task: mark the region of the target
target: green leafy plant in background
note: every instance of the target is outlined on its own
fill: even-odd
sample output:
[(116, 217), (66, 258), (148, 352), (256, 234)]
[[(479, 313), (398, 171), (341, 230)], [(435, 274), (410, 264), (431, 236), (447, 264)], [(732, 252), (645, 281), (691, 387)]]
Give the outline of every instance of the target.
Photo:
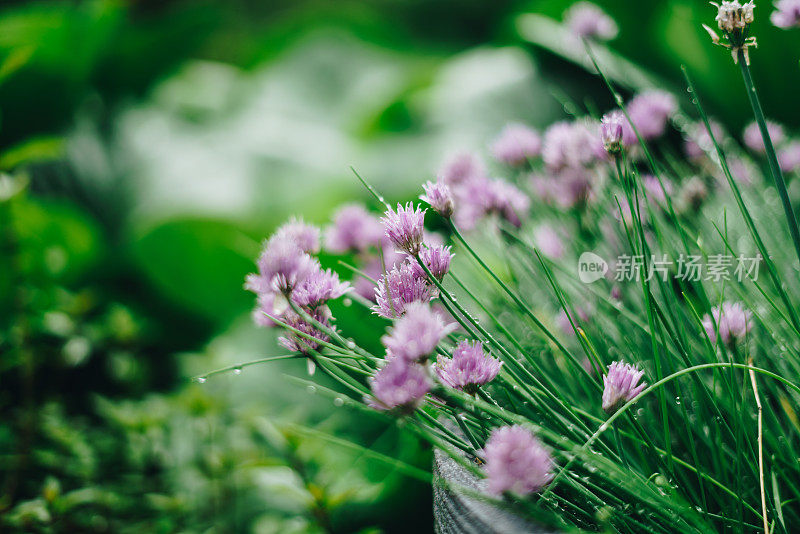
[[(414, 501), (429, 502), (428, 476), (392, 459), (395, 455), (415, 464), (427, 464), (429, 456), (414, 441), (379, 422), (362, 424), (357, 434), (339, 433), (386, 450), (382, 456), (366, 455), (345, 445), (333, 449), (312, 435), (317, 424), (328, 432), (345, 427), (342, 411), (327, 419), (325, 410), (290, 409), (292, 405), (315, 406), (314, 395), (293, 390), (277, 401), (274, 387), (266, 387), (251, 373), (230, 389), (246, 389), (259, 403), (250, 416), (241, 414), (241, 399), (230, 403), (214, 385), (185, 392), (189, 370), (231, 355), (221, 340), (237, 314), (247, 310), (248, 299), (236, 290), (258, 243), (229, 222), (201, 214), (184, 218), (150, 212), (143, 223), (131, 216), (130, 187), (111, 154), (103, 129), (120, 95), (91, 75), (107, 76), (105, 55), (128, 57), (133, 64), (147, 48), (132, 46), (138, 41), (161, 47), (164, 41), (151, 26), (127, 25), (121, 3), (94, 3), (98, 10), (73, 11), (60, 4), (6, 8), (1, 22), (18, 30), (6, 33), (2, 103), (16, 112), (34, 104), (43, 79), (65, 77), (79, 86), (59, 94), (69, 101), (59, 110), (26, 111), (41, 123), (20, 127), (13, 114), (5, 114), (2, 132), (13, 145), (0, 155), (3, 171), (3, 272), (14, 276), (2, 278), (2, 368), (3, 529), (33, 531), (169, 531), (200, 528), (212, 522), (227, 530), (289, 531), (350, 530), (385, 523), (393, 517), (381, 503), (412, 485), (405, 477), (423, 479)], [(83, 43), (91, 61), (62, 47), (63, 35), (85, 31), (103, 36)], [(152, 70), (133, 68), (125, 76), (141, 76), (124, 89), (135, 92), (161, 74), (154, 65)], [(49, 135), (76, 113), (77, 128), (64, 137)], [(176, 111), (196, 123), (212, 115), (185, 107)], [(211, 339), (211, 349), (193, 359), (174, 353), (200, 347)], [(285, 404), (269, 421), (263, 422), (266, 405)], [(224, 428), (236, 438), (228, 442), (218, 431), (209, 437), (205, 427)], [(83, 102), (90, 85), (100, 92), (105, 108), (97, 109), (96, 93)], [(169, 16), (191, 27), (191, 10)], [(278, 425), (269, 433), (275, 447), (263, 440), (264, 425)], [(168, 17), (157, 25), (179, 37)], [(181, 460), (167, 451), (175, 447), (187, 454)], [(306, 369), (289, 365), (287, 374), (303, 373)], [(185, 51), (169, 47), (176, 62)], [(218, 277), (221, 286), (208, 284), (208, 277)], [(234, 486), (218, 482), (236, 478)], [(268, 380), (281, 383), (282, 374)], [(425, 526), (427, 513), (417, 518)], [(257, 224), (274, 224), (268, 217)]]
[[(208, 388), (193, 387), (171, 395), (146, 392), (173, 384), (181, 375), (169, 358), (169, 347), (154, 345), (164, 327), (141, 315), (141, 303), (112, 300), (99, 281), (86, 277), (107, 262), (107, 246), (95, 224), (69, 205), (40, 201), (28, 196), (24, 171), (2, 175), (3, 273), (9, 273), (0, 292), (3, 304), (1, 348), (3, 353), (0, 440), (2, 451), (2, 525), (5, 530), (41, 532), (62, 531), (166, 532), (203, 528), (212, 522), (225, 532), (251, 528), (265, 532), (349, 530), (376, 521), (376, 509), (364, 507), (395, 491), (408, 473), (382, 458), (366, 457), (350, 448), (332, 448), (314, 432), (333, 432), (343, 424), (342, 414), (314, 408), (313, 394), (298, 408), (284, 410), (282, 416), (267, 417), (264, 402), (276, 403), (275, 390), (248, 407), (221, 391), (210, 397)], [(370, 437), (376, 448), (416, 464), (420, 452), (416, 444), (381, 424), (365, 422), (357, 434)], [(264, 384), (257, 376), (242, 377), (229, 389), (245, 389), (250, 399)], [(145, 394), (139, 401), (121, 399)]]

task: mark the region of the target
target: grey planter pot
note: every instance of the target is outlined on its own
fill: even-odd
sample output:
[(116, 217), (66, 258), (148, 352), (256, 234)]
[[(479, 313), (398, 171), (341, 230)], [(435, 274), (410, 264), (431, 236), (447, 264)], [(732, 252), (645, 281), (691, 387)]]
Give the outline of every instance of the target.
[[(480, 490), (480, 481), (441, 450), (434, 450), (434, 478), (446, 483), (433, 485), (433, 499), (435, 531), (439, 534), (485, 534), (489, 533), (506, 534), (526, 533), (531, 534), (559, 534), (554, 531), (546, 529), (508, 511), (459, 493), (455, 488), (462, 487)], [(447, 483), (453, 485), (452, 489)]]

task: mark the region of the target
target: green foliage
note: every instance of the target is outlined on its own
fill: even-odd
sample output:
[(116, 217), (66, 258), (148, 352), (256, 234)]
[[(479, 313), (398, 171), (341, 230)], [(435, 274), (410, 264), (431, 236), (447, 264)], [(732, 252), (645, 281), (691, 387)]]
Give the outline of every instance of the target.
[[(357, 432), (344, 431), (352, 420), (327, 400), (303, 397), (304, 389), (285, 385), (284, 373), (304, 373), (305, 366), (251, 367), (245, 376), (221, 376), (205, 386), (190, 386), (183, 365), (207, 369), (215, 358), (230, 357), (232, 345), (241, 357), (243, 335), (253, 336), (251, 325), (210, 342), (208, 353), (181, 365), (167, 350), (177, 342), (163, 340), (188, 320), (165, 317), (168, 324), (155, 324), (154, 318), (162, 292), (179, 306), (195, 309), (222, 322), (250, 306), (240, 298), (241, 284), (254, 243), (225, 224), (209, 221), (168, 222), (134, 241), (131, 256), (141, 262), (141, 280), (155, 280), (146, 304), (114, 287), (114, 278), (92, 276), (117, 262), (103, 234), (86, 214), (63, 202), (29, 197), (22, 176), (4, 177), (2, 258), (10, 284), (3, 285), (0, 382), (5, 385), (0, 400), (0, 464), (3, 477), (0, 525), (4, 530), (34, 532), (166, 532), (203, 530), (211, 523), (219, 530), (234, 532), (252, 528), (262, 532), (352, 530), (386, 521), (380, 502), (407, 486), (403, 471), (351, 448), (337, 447), (298, 426), (301, 421), (326, 434), (337, 433), (371, 441), (375, 448), (413, 463), (430, 461), (414, 439), (376, 421), (364, 421)], [(198, 281), (209, 278), (225, 281), (225, 287), (209, 289)], [(170, 394), (152, 393), (153, 388), (181, 386)], [(238, 296), (232, 302), (214, 297), (226, 291)], [(254, 338), (252, 350), (263, 351), (263, 337)], [(169, 291), (169, 284), (181, 286), (179, 291)]]
[(209, 220), (178, 220), (164, 223), (146, 232), (132, 243), (133, 258), (141, 267), (142, 272), (171, 300), (191, 311), (203, 315), (216, 322), (224, 323), (239, 314), (249, 305), (250, 299), (247, 294), (239, 290), (246, 274), (252, 270), (251, 261), (257, 250), (257, 241), (244, 234), (231, 223)]

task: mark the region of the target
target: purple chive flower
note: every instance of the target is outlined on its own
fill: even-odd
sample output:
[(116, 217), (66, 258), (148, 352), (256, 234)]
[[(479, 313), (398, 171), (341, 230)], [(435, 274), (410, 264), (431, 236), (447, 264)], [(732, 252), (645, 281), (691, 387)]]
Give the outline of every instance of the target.
[[(743, 133), (743, 140), (746, 146), (754, 152), (761, 154), (765, 154), (765, 147), (761, 133), (757, 123), (751, 122), (745, 129)], [(767, 121), (767, 130), (774, 146), (781, 145), (786, 138), (784, 127), (773, 121)]]
[[(627, 112), (632, 122), (643, 139), (654, 139), (663, 135), (669, 118), (677, 109), (677, 102), (673, 95), (665, 91), (654, 90), (644, 92), (633, 98), (627, 106)], [(635, 143), (635, 134), (631, 128)]]
[[(294, 312), (289, 309), (281, 319), (289, 326), (313, 337), (314, 339), (307, 338), (289, 330), (282, 336), (278, 340), (281, 345), (291, 351), (298, 351), (304, 354), (308, 354), (311, 350), (315, 350), (320, 347), (320, 342), (327, 342), (329, 338), (326, 334), (316, 328)], [(309, 312), (309, 315), (317, 321), (325, 326), (329, 326), (330, 310), (325, 306), (320, 306)]]
[[(449, 246), (438, 245), (440, 246), (434, 246), (422, 247), (420, 254), (420, 258), (433, 275), (438, 281), (442, 281), (449, 270), (451, 260), (453, 255)], [(420, 278), (425, 279), (428, 275), (415, 259), (410, 259), (409, 263), (415, 275)]]
[(391, 410), (396, 409), (402, 413), (411, 413), (421, 404), (425, 396), (430, 390), (433, 384), (425, 371), (421, 366), (407, 362), (399, 358), (394, 358), (386, 363), (370, 380), (372, 397), (367, 399), (368, 404), (377, 410)]
[(519, 189), (510, 183), (503, 180), (490, 180), (486, 178), (480, 178), (467, 181), (455, 191), (457, 195), (457, 209), (454, 215), (454, 220), (458, 226), (468, 230), (472, 229), (483, 217), (495, 213), (499, 215), (516, 227), (520, 227), (522, 223), (521, 217), (527, 214), (530, 207), (530, 199)]
[(307, 308), (313, 308), (321, 305), (332, 299), (338, 298), (351, 290), (350, 284), (346, 282), (340, 282), (338, 275), (330, 269), (324, 270), (320, 269), (311, 274), (301, 282), (297, 286), (292, 293), (291, 297), (294, 302), (300, 306)]
[(562, 208), (571, 208), (583, 205), (588, 201), (591, 193), (591, 185), (588, 174), (582, 169), (568, 169), (563, 170), (552, 176), (535, 175), (531, 177), (531, 185), (537, 197), (544, 203), (558, 206)]
[(710, 314), (706, 314), (703, 318), (703, 326), (712, 344), (717, 343), (717, 330), (719, 333), (719, 339), (725, 344), (732, 344), (739, 340), (743, 339), (752, 327), (752, 312), (744, 309), (741, 303), (724, 302), (721, 307), (713, 307)]
[(616, 37), (618, 33), (618, 27), (614, 20), (610, 17), (597, 6), (588, 2), (578, 2), (569, 8), (565, 14), (565, 23), (569, 28), (577, 37), (602, 41), (610, 40)]
[(450, 187), (457, 186), (472, 180), (485, 178), (486, 172), (483, 162), (476, 155), (466, 152), (461, 152), (449, 157), (441, 168), (438, 174), (438, 181)]
[(286, 298), (279, 292), (288, 291), (304, 280), (312, 273), (319, 269), (317, 261), (303, 251), (289, 234), (274, 236), (266, 242), (265, 246), (257, 262), (258, 273), (252, 273), (247, 275), (244, 287), (257, 295), (257, 303), (253, 313), (254, 322), (259, 326), (273, 326), (273, 321), (263, 313), (279, 318), (284, 312), (287, 306)]
[(470, 342), (462, 340), (456, 347), (453, 352), (452, 358), (446, 358), (440, 357), (435, 364), (435, 369), (442, 383), (452, 388), (459, 389), (471, 394), (476, 393), (479, 387), (488, 383), (496, 377), (503, 363), (485, 353), (482, 342), (476, 341)]
[[(265, 314), (286, 319), (285, 314), (289, 305), (287, 297), (291, 298), (298, 304), (310, 310), (314, 308), (321, 309), (321, 305), (333, 298), (337, 298), (349, 289), (349, 284), (339, 282), (338, 276), (330, 270), (323, 271), (318, 261), (305, 252), (319, 250), (319, 230), (298, 220), (292, 219), (286, 224), (280, 227), (267, 242), (257, 262), (258, 272), (247, 275), (244, 288), (257, 294), (257, 305), (253, 312), (254, 322), (260, 326), (274, 326), (273, 320)], [(298, 346), (294, 337), (290, 336), (284, 340), (284, 346)], [(292, 320), (299, 323), (300, 318), (295, 316)]]
[(259, 272), (250, 274), (246, 278), (245, 288), (258, 294), (273, 291), (288, 292), (312, 273), (319, 269), (319, 265), (317, 261), (302, 250), (293, 239), (285, 235), (281, 237), (277, 235), (268, 240), (257, 262)]
[(662, 177), (663, 185), (662, 189), (662, 182), (659, 182), (659, 179), (652, 175), (644, 175), (642, 179), (643, 184), (649, 198), (662, 205), (666, 205), (666, 195), (672, 195), (674, 189), (671, 182)]
[(351, 251), (362, 252), (371, 247), (379, 246), (383, 237), (383, 227), (377, 217), (368, 212), (361, 204), (347, 204), (337, 210), (333, 217), (333, 225), (327, 229), (325, 237), (325, 247), (328, 251), (339, 254)]
[(556, 170), (566, 167), (576, 159), (581, 159), (573, 157), (573, 147), (578, 144), (573, 142), (573, 123), (566, 121), (561, 121), (553, 124), (546, 129), (544, 133), (542, 152), (542, 156), (545, 164), (550, 168)]
[(489, 189), (488, 206), (489, 210), (497, 213), (514, 226), (518, 228), (522, 226), (521, 216), (526, 215), (530, 207), (530, 199), (522, 191), (512, 184), (503, 180), (494, 180), (489, 183)]
[(487, 178), (476, 178), (464, 183), (455, 190), (457, 207), (453, 218), (456, 225), (466, 230), (470, 230), (474, 228), (480, 220), (488, 214), (492, 207), (495, 197), (492, 182)]
[(397, 358), (410, 362), (423, 362), (433, 353), (439, 343), (444, 337), (455, 329), (456, 325), (452, 323), (446, 324), (440, 315), (431, 309), (427, 303), (412, 303), (407, 306), (405, 315), (395, 320), (393, 327), (390, 334), (382, 337), (382, 341), (387, 349), (387, 358), (392, 359)]
[(550, 170), (557, 171), (567, 167), (577, 168), (586, 166), (599, 159), (598, 149), (603, 150), (599, 135), (586, 124), (578, 121), (573, 122), (562, 121), (553, 124), (545, 131), (542, 146), (542, 157), (546, 165)]
[[(709, 135), (704, 123), (700, 122), (693, 127), (690, 135), (685, 141), (684, 149), (687, 155), (692, 159), (698, 159), (704, 157), (707, 152), (713, 152), (715, 148), (712, 139)], [(725, 135), (725, 131), (719, 123), (712, 119), (709, 122), (714, 138), (718, 144), (721, 144)]]
[(775, 4), (776, 11), (773, 12), (770, 17), (771, 22), (777, 27), (785, 29), (796, 27), (800, 27), (800, 0), (778, 0)]
[(634, 398), (643, 391), (647, 384), (645, 383), (639, 383), (645, 373), (634, 366), (620, 361), (615, 361), (609, 365), (607, 374), (603, 376), (604, 388), (602, 396), (602, 409), (609, 414), (613, 414), (623, 405)]
[(320, 249), (320, 230), (318, 227), (304, 223), (301, 219), (291, 218), (289, 221), (277, 229), (274, 236), (279, 239), (288, 239), (295, 242), (302, 251), (309, 253), (318, 253)]
[(431, 206), (438, 214), (447, 219), (451, 217), (455, 207), (453, 196), (448, 186), (441, 182), (434, 182), (428, 181), (423, 186), (425, 194), (418, 197)]
[[(752, 165), (750, 161), (746, 161), (742, 158), (733, 156), (728, 158), (728, 164), (732, 177), (738, 182), (744, 185), (750, 185), (753, 183), (755, 174)], [(725, 179), (724, 175), (718, 177), (724, 181)]]
[(584, 169), (565, 169), (555, 176), (555, 181), (556, 185), (554, 190), (555, 200), (556, 204), (562, 207), (569, 208), (584, 205), (592, 196), (590, 177)]
[(493, 430), (484, 448), (485, 464), (483, 468), (487, 478), (487, 489), (490, 494), (497, 495), (508, 492), (523, 496), (541, 490), (552, 480), (555, 463), (550, 453), (530, 430), (518, 425), (497, 428)]
[(384, 226), (385, 235), (397, 249), (412, 255), (416, 255), (418, 253), (423, 240), (424, 224), (424, 215), (426, 210), (423, 210), (418, 207), (414, 207), (413, 203), (409, 202), (404, 206), (398, 203), (397, 210), (388, 209), (385, 213), (385, 217), (380, 220)]
[(479, 202), (460, 202), (459, 207), (455, 213), (453, 220), (460, 229), (468, 231), (473, 230), (481, 219), (485, 216), (487, 212), (484, 205)]
[(282, 292), (289, 292), (310, 275), (319, 269), (318, 261), (302, 251), (294, 241), (279, 237), (271, 239), (265, 251), (264, 264), (264, 272), (272, 274), (272, 289)]
[(425, 230), (424, 234), (423, 247), (429, 248), (443, 246), (445, 242), (443, 237), (440, 233), (434, 232), (430, 232)]
[(559, 259), (563, 257), (565, 252), (565, 246), (560, 236), (552, 226), (544, 224), (538, 227), (534, 233), (534, 241), (537, 248), (546, 256), (552, 259)]
[(274, 321), (265, 314), (268, 314), (273, 317), (280, 317), (286, 309), (286, 301), (283, 296), (272, 292), (265, 292), (257, 295), (257, 301), (256, 306), (253, 310), (252, 315), (253, 322), (258, 326), (265, 327), (271, 327), (275, 325)]
[(497, 160), (512, 166), (523, 166), (531, 160), (539, 155), (541, 150), (541, 138), (535, 131), (524, 125), (520, 124), (509, 124), (502, 132), (499, 137), (492, 145), (492, 153)]
[(787, 173), (795, 171), (800, 167), (800, 141), (791, 141), (778, 151), (777, 156), (780, 168), (783, 172)]
[(617, 154), (622, 150), (624, 129), (627, 124), (627, 120), (623, 113), (619, 110), (614, 110), (604, 115), (601, 121), (600, 130), (600, 135), (604, 148), (608, 153), (613, 155)]
[(407, 255), (396, 251), (390, 246), (383, 246), (383, 257), (376, 255), (371, 255), (367, 257), (366, 262), (361, 269), (370, 279), (357, 275), (353, 280), (353, 284), (355, 292), (368, 300), (375, 301), (375, 295), (376, 285), (372, 280), (379, 280), (384, 274), (386, 270), (390, 270), (406, 261)]
[(414, 302), (429, 302), (433, 295), (433, 289), (424, 278), (417, 277), (409, 263), (394, 267), (382, 277), (375, 289), (375, 297), (376, 305), (372, 307), (373, 312), (385, 318), (394, 318), (403, 315), (406, 311), (408, 305)]

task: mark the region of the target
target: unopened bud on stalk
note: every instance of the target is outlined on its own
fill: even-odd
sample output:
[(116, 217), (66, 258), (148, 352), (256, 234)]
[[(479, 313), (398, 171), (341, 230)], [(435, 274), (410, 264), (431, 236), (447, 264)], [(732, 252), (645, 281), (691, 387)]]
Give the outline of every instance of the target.
[(605, 149), (610, 155), (615, 155), (622, 151), (624, 116), (619, 110), (607, 113), (601, 120), (600, 135)]

